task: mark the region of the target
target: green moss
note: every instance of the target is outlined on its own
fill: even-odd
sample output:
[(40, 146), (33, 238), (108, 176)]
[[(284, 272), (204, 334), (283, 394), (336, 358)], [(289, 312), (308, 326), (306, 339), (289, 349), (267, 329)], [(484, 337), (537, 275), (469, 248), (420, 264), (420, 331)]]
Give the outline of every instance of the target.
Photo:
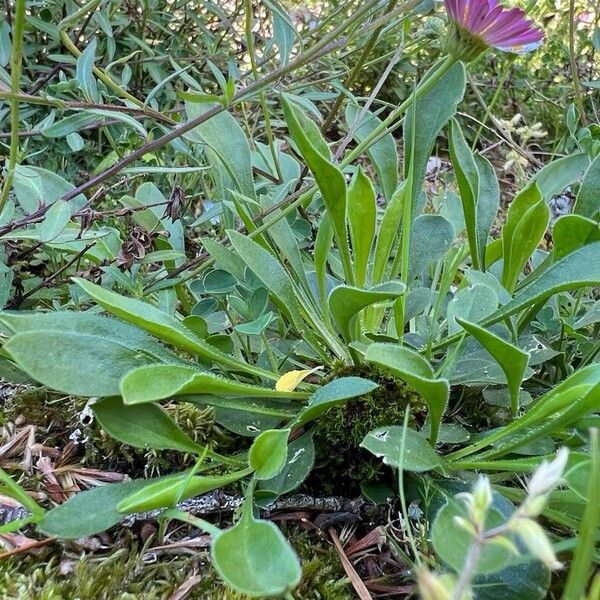
[(426, 413), (426, 406), (422, 397), (405, 383), (376, 370), (371, 370), (366, 367), (357, 369), (345, 367), (338, 370), (334, 376), (356, 375), (368, 378), (381, 385), (369, 395), (352, 400), (339, 407), (330, 410), (319, 420), (315, 435), (315, 444), (317, 456), (317, 467), (306, 484), (308, 488), (323, 493), (337, 494), (341, 488), (345, 496), (360, 492), (360, 483), (379, 478), (386, 472), (381, 461), (359, 446), (366, 434), (376, 428), (384, 426), (402, 424), (407, 406), (410, 411), (409, 426), (414, 427), (423, 423)]
[[(0, 562), (0, 600), (72, 600), (76, 598), (88, 600), (165, 600), (193, 575), (200, 575), (201, 579), (188, 596), (189, 600), (246, 600), (245, 596), (226, 588), (210, 564), (207, 551), (199, 552), (191, 558), (162, 559), (151, 563), (143, 561), (144, 554), (133, 547), (129, 549), (120, 549), (107, 556), (97, 556), (90, 554), (72, 560), (52, 554), (50, 549), (40, 556), (14, 557)], [(354, 596), (346, 579), (337, 554), (330, 545), (316, 544), (307, 533), (289, 532), (303, 565), (303, 582), (293, 593), (295, 600), (352, 600)]]

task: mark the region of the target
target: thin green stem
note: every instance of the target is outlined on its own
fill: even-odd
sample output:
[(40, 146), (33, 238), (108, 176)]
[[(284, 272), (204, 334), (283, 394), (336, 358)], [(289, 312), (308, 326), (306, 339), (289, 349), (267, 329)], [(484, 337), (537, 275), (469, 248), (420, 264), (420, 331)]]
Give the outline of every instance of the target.
[[(344, 81), (344, 88), (349, 89), (362, 69), (376, 44), (380, 34), (385, 25), (382, 25), (374, 31), (365, 46), (362, 53)], [(336, 117), (342, 105), (345, 95), (341, 92), (328, 114), (321, 128), (323, 134), (328, 132)], [(398, 0), (390, 0), (385, 12), (385, 14), (389, 14), (396, 6)]]
[(495, 105), (504, 87), (504, 85), (510, 73), (514, 58), (510, 54), (511, 58), (508, 60), (506, 68), (499, 80), (493, 96), (489, 103), (485, 108), (485, 113), (474, 138), (471, 148), (473, 152), (476, 148), (478, 142)]
[(341, 163), (342, 166), (346, 166), (356, 159), (363, 151), (371, 146), (400, 125), (402, 117), (414, 101), (418, 100), (434, 86), (456, 63), (457, 59), (449, 55), (430, 76), (418, 86), (413, 94), (394, 110), (352, 151), (349, 153)]
[[(277, 177), (280, 183), (283, 179), (279, 159), (275, 145), (268, 107), (266, 100), (265, 91), (259, 92), (259, 101), (264, 121), (266, 134)], [(245, 30), (247, 49), (255, 82), (259, 81), (260, 77), (258, 71), (255, 53), (254, 42), (254, 36), (252, 30), (252, 19), (253, 11), (252, 0), (245, 0)]]
[(575, 101), (578, 109), (581, 122), (584, 126), (587, 124), (587, 119), (583, 99), (583, 95), (579, 77), (575, 52), (575, 0), (570, 0), (569, 5), (569, 42), (570, 64), (571, 77), (572, 77), (575, 94)]
[[(12, 34), (11, 73), (11, 93), (15, 95), (19, 94), (24, 36), (26, 4), (26, 0), (16, 0), (15, 5)], [(0, 198), (0, 213), (1, 213), (7, 201), (12, 185), (19, 152), (19, 101), (14, 98), (10, 100), (11, 106), (11, 136), (8, 167), (6, 177)]]

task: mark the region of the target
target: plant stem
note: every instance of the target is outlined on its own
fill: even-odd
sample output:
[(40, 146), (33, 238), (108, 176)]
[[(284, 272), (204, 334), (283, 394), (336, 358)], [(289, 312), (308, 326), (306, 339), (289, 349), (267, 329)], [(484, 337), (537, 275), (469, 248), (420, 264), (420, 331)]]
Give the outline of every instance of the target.
[(401, 123), (400, 119), (408, 109), (412, 103), (421, 97), (431, 89), (456, 63), (457, 59), (449, 55), (428, 78), (419, 85), (413, 94), (394, 110), (351, 152), (347, 155), (340, 165), (346, 166), (358, 157), (367, 148), (371, 146), (387, 134), (395, 130)]
[(461, 600), (469, 588), (482, 552), (483, 544), (481, 538), (475, 538), (470, 546), (459, 578), (452, 592), (451, 600)]
[[(367, 42), (362, 53), (350, 72), (344, 82), (344, 88), (349, 89), (364, 66), (366, 61), (371, 53), (376, 44), (380, 34), (385, 25), (382, 25), (375, 30)], [(326, 134), (329, 130), (335, 119), (342, 105), (344, 96), (341, 92), (328, 114), (321, 128), (322, 133)], [(395, 8), (398, 0), (390, 0), (387, 8), (384, 14), (387, 15)]]
[[(474, 138), (471, 148), (472, 152), (476, 150), (477, 144), (489, 117), (490, 117), (506, 81), (510, 73), (512, 64), (514, 60), (514, 56), (510, 55), (506, 68), (499, 81), (494, 94), (490, 102), (485, 108), (485, 113)], [(473, 80), (470, 84), (474, 85)]]
[(569, 42), (570, 64), (571, 78), (572, 76), (575, 95), (575, 100), (579, 113), (580, 119), (583, 126), (587, 125), (587, 119), (583, 102), (583, 95), (577, 68), (577, 64), (575, 52), (575, 0), (570, 0), (569, 7)]
[[(269, 112), (264, 91), (259, 92), (259, 100), (264, 121), (266, 134), (277, 177), (280, 184), (283, 180), (281, 169), (274, 140)], [(253, 11), (252, 0), (245, 0), (245, 29), (247, 49), (255, 82), (259, 81), (259, 75), (256, 60), (254, 46), (254, 39), (252, 29), (252, 19)]]
[[(15, 5), (15, 10), (12, 33), (11, 74), (11, 94), (19, 95), (21, 70), (22, 66), (22, 55), (24, 38), (25, 16), (26, 0), (16, 0)], [(19, 100), (12, 98), (11, 103), (11, 138), (9, 156), (8, 169), (0, 197), (0, 213), (1, 213), (7, 201), (10, 190), (11, 190), (19, 151)]]

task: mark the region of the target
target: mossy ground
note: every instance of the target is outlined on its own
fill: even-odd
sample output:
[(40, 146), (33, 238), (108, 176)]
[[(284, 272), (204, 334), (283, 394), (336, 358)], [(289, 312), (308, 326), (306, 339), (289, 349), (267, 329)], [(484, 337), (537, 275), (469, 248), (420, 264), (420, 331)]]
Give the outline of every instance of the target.
[[(200, 575), (201, 579), (186, 598), (190, 600), (245, 600), (246, 597), (226, 588), (210, 565), (207, 552), (199, 552), (192, 557), (159, 559), (155, 562), (144, 562), (144, 553), (134, 547), (115, 551), (105, 556), (89, 554), (68, 558), (58, 555), (55, 549), (45, 549), (41, 555), (17, 556), (0, 561), (0, 600), (166, 600), (193, 575)], [(306, 533), (290, 532), (294, 547), (301, 557), (303, 568), (302, 584), (292, 593), (295, 600), (352, 600), (355, 596), (349, 583), (345, 576), (336, 552), (331, 546), (317, 542)]]
[[(0, 600), (166, 600), (190, 577), (200, 574), (201, 580), (186, 597), (191, 599), (240, 600), (244, 597), (226, 588), (212, 568), (207, 551), (199, 551), (190, 556), (162, 556), (156, 561), (143, 560), (149, 555), (139, 549), (139, 538), (120, 532), (105, 554), (73, 551), (73, 546), (52, 545), (34, 554), (17, 556), (0, 561)], [(318, 456), (318, 467), (305, 485), (305, 491), (316, 496), (332, 494), (359, 495), (361, 482), (385, 476), (386, 470), (377, 459), (359, 447), (364, 436), (373, 428), (403, 422), (405, 410), (409, 407), (411, 426), (422, 424), (424, 412), (423, 400), (406, 385), (381, 373), (346, 368), (334, 375), (359, 375), (378, 382), (381, 386), (370, 395), (350, 401), (342, 407), (329, 411), (318, 424), (315, 438)], [(63, 449), (70, 439), (75, 441), (77, 448), (75, 460), (84, 466), (125, 473), (133, 477), (165, 474), (186, 467), (186, 458), (178, 453), (140, 450), (111, 439), (93, 419), (84, 399), (55, 395), (42, 388), (23, 391), (4, 401), (2, 411), (5, 422), (23, 421), (36, 426), (36, 437), (43, 437), (45, 445)], [(302, 559), (303, 571), (302, 584), (292, 594), (298, 600), (351, 600), (355, 594), (344, 573), (338, 555), (329, 544), (296, 529), (285, 532)], [(201, 443), (210, 442), (223, 451), (230, 450), (233, 437), (224, 432), (215, 421), (213, 411), (187, 404), (168, 407), (171, 415), (188, 434)]]
[(351, 375), (365, 377), (378, 383), (379, 387), (367, 396), (354, 399), (338, 407), (329, 410), (319, 421), (314, 438), (317, 458), (317, 465), (306, 484), (308, 489), (324, 494), (340, 494), (340, 490), (344, 490), (343, 496), (360, 494), (360, 484), (389, 476), (391, 472), (383, 465), (382, 461), (359, 446), (367, 433), (379, 427), (393, 425), (401, 425), (404, 419), (405, 411), (409, 410), (409, 423), (411, 427), (422, 425), (426, 414), (426, 406), (422, 397), (403, 382), (393, 378), (382, 372), (368, 368), (344, 367), (335, 373), (335, 377)]

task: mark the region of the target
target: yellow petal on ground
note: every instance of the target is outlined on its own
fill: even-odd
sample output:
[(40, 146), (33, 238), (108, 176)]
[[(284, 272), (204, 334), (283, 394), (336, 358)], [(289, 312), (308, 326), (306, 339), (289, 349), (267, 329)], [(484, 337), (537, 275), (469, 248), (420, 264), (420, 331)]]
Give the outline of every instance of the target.
[(309, 370), (292, 370), (282, 375), (277, 381), (274, 388), (278, 391), (294, 391), (297, 386), (307, 377), (318, 370), (322, 369), (324, 367), (319, 366)]

